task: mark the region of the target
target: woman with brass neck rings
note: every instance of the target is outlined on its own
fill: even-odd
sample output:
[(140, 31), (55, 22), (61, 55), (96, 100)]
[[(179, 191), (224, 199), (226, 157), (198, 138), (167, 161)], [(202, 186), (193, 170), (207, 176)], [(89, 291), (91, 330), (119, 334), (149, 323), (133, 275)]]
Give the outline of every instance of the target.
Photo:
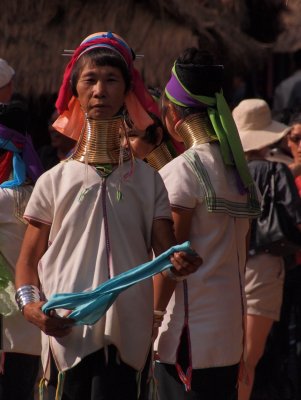
[[(218, 399), (231, 400), (237, 398), (237, 385), (239, 365), (243, 351), (243, 324), (244, 308), (243, 275), (246, 258), (246, 247), (249, 219), (259, 214), (259, 204), (253, 182), (248, 170), (239, 138), (231, 113), (222, 93), (223, 66), (216, 63), (212, 54), (193, 48), (184, 51), (174, 64), (163, 98), (162, 114), (169, 133), (174, 139), (184, 143), (186, 151), (159, 170), (167, 189), (172, 209), (176, 237), (179, 242), (190, 240), (193, 246), (203, 259), (202, 267), (193, 275), (179, 282), (167, 307), (167, 311), (159, 331), (157, 343), (158, 361), (155, 368), (160, 400), (214, 400)], [(161, 296), (160, 276), (155, 276), (155, 308), (163, 311), (157, 301)]]
[[(151, 278), (133, 286), (122, 293), (99, 321), (93, 325), (76, 325), (59, 310), (55, 314), (46, 315), (40, 310), (45, 300), (55, 293), (69, 293), (91, 290), (113, 277), (147, 261), (150, 248), (157, 256), (176, 242), (173, 232), (167, 192), (158, 173), (140, 160), (134, 160), (129, 152), (124, 150), (120, 136), (124, 122), (123, 113), (124, 106), (138, 129), (145, 129), (152, 121), (147, 114), (155, 109), (152, 99), (148, 97), (140, 77), (133, 64), (133, 52), (122, 38), (110, 32), (101, 32), (88, 36), (74, 52), (66, 69), (56, 105), (60, 116), (53, 126), (60, 132), (78, 141), (71, 157), (45, 173), (38, 182), (24, 215), (29, 222), (18, 263), (16, 283), (18, 302), (27, 320), (40, 327), (42, 331), (42, 359), (44, 371), (44, 379), (52, 381), (54, 369), (58, 371), (59, 392), (64, 400), (102, 399), (136, 399), (138, 392), (136, 376), (142, 369), (149, 353), (152, 339), (153, 311), (153, 290)], [(181, 252), (174, 254), (171, 259), (175, 274), (184, 275), (195, 271), (201, 263), (201, 258)], [(165, 290), (160, 302), (165, 306), (175, 287), (175, 282), (162, 275)]]
[(134, 156), (145, 161), (154, 168), (158, 170), (173, 159), (177, 154), (170, 137), (160, 118), (153, 114), (151, 116), (154, 121), (151, 125), (147, 127), (145, 131), (138, 131), (133, 125), (132, 121), (127, 121), (127, 133), (129, 140), (129, 144)]

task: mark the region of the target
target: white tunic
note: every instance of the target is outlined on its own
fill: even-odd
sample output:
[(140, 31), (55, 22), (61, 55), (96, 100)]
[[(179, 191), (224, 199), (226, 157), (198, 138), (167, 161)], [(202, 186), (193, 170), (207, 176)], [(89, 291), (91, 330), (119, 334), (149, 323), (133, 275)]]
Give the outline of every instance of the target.
[[(161, 175), (168, 191), (170, 201), (173, 206), (185, 209), (194, 209), (194, 213), (189, 240), (194, 248), (203, 259), (203, 263), (197, 272), (187, 278), (188, 288), (189, 318), (192, 364), (193, 369), (234, 365), (240, 361), (243, 346), (244, 272), (246, 257), (246, 235), (249, 227), (247, 197), (238, 193), (236, 178), (232, 168), (226, 168), (221, 158), (218, 144), (204, 144), (193, 148), (201, 160), (203, 168), (202, 177), (204, 185), (200, 183), (188, 162), (183, 156), (179, 156), (160, 170)], [(184, 321), (184, 311), (183, 284), (179, 282), (168, 306), (168, 310), (159, 333), (158, 348), (160, 360), (165, 363), (175, 364), (177, 347), (179, 343), (181, 331)], [(212, 209), (210, 213), (207, 208)]]
[[(53, 293), (74, 292), (91, 290), (108, 279), (107, 249), (109, 245), (110, 253), (109, 268), (112, 277), (149, 260), (148, 254), (151, 247), (151, 235), (153, 220), (171, 218), (170, 207), (165, 187), (159, 174), (142, 161), (135, 161), (133, 174), (121, 183), (122, 200), (118, 201), (116, 197), (120, 179), (130, 168), (130, 162), (124, 163), (123, 167), (118, 167), (106, 180), (106, 187), (102, 186), (103, 180), (93, 168), (77, 161), (71, 160), (60, 164), (43, 174), (38, 181), (25, 213), (25, 218), (38, 220), (51, 225), (50, 246), (39, 263), (39, 276), (44, 294), (48, 299)], [(71, 334), (63, 338), (58, 338), (43, 336), (43, 351), (42, 358), (45, 369), (47, 365), (49, 341), (59, 370), (66, 370), (77, 364), (83, 357), (109, 344), (113, 344), (118, 348), (121, 359), (129, 365), (138, 370), (142, 368), (145, 362), (151, 341), (153, 300), (152, 280), (149, 279), (130, 288), (121, 294), (102, 319), (92, 326), (75, 326)], [(108, 225), (108, 236), (106, 232), (106, 220)], [(86, 194), (81, 196), (86, 187)]]
[[(16, 217), (16, 202), (14, 198), (14, 190), (0, 188), (0, 252), (14, 272), (26, 228), (26, 224)], [(15, 314), (6, 317), (2, 317), (2, 330), (0, 333), (2, 336), (2, 346), (0, 350), (7, 352), (12, 352), (36, 355), (40, 355), (41, 351), (41, 334), (39, 329), (25, 320), (25, 318), (18, 310)], [(22, 203), (27, 203), (33, 188), (28, 185), (17, 188), (23, 198)]]

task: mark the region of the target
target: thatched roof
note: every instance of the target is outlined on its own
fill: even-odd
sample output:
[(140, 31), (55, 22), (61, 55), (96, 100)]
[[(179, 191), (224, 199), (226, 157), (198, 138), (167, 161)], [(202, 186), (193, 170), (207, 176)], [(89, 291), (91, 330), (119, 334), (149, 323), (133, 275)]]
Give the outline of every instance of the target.
[[(131, 45), (137, 53), (144, 54), (145, 58), (137, 62), (137, 66), (151, 82), (158, 82), (164, 73), (162, 69), (162, 53), (166, 61), (165, 73), (180, 50), (189, 45), (197, 45), (197, 38), (188, 28), (182, 27), (178, 31), (176, 24), (171, 21), (163, 21), (143, 7), (131, 1), (106, 0), (102, 1), (57, 0), (33, 2), (29, 0), (11, 0), (7, 5), (5, 13), (0, 13), (0, 27), (2, 40), (0, 44), (0, 57), (6, 58), (17, 71), (19, 89), (23, 92), (35, 91), (40, 92), (52, 92), (57, 90), (60, 84), (63, 71), (68, 61), (65, 57), (61, 56), (63, 49), (74, 49), (80, 42), (84, 38), (91, 33), (101, 31), (111, 30), (123, 36)], [(176, 45), (171, 47), (174, 37), (176, 37)]]
[(242, 17), (245, 13), (243, 0), (139, 0), (53, 0), (49, 1), (9, 0), (0, 12), (0, 57), (7, 59), (17, 72), (17, 89), (24, 94), (33, 93), (37, 94), (56, 92), (60, 85), (63, 72), (68, 60), (60, 55), (64, 49), (74, 49), (82, 39), (93, 32), (111, 30), (123, 36), (137, 53), (144, 54), (144, 58), (136, 62), (136, 66), (141, 71), (146, 82), (151, 85), (163, 85), (168, 78), (171, 66), (174, 60), (184, 48), (195, 45), (208, 46), (214, 49), (233, 65), (237, 63), (247, 68), (251, 63), (246, 54), (256, 63), (264, 56), (264, 47), (257, 42), (241, 32), (240, 26)]
[(254, 55), (259, 61), (264, 57), (266, 46), (253, 39), (243, 32), (242, 28), (247, 18), (247, 9), (245, 4), (245, 0), (192, 0), (188, 1), (176, 0), (157, 0), (167, 15), (169, 15), (180, 24), (181, 22), (185, 21), (185, 25), (199, 36), (199, 47), (208, 47), (216, 51), (222, 59), (220, 60), (225, 64), (237, 64), (250, 69)]
[(283, 18), (284, 30), (277, 40), (274, 47), (274, 52), (285, 53), (292, 53), (300, 49), (301, 49), (301, 4), (300, 0), (286, 0), (287, 8), (287, 12), (283, 13)]

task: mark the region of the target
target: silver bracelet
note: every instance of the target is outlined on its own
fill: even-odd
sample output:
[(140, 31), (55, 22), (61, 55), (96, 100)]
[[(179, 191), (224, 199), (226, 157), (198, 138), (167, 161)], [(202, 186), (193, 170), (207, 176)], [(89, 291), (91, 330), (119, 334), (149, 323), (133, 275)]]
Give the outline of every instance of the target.
[(32, 303), (39, 302), (41, 298), (39, 288), (33, 285), (24, 285), (17, 289), (15, 296), (15, 299), (19, 309), (22, 313), (25, 305)]

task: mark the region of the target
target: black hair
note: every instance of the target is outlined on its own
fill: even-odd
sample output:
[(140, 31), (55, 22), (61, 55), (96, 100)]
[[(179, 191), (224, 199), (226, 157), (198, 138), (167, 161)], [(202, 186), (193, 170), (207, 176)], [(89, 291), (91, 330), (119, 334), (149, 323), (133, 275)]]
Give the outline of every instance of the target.
[(289, 127), (290, 126), (297, 124), (301, 124), (301, 113), (299, 112), (297, 112), (290, 116), (288, 123)]
[[(161, 127), (163, 135), (162, 137), (162, 141), (167, 140), (169, 137), (168, 133), (161, 120), (159, 117), (151, 112), (149, 112), (149, 116), (152, 118), (153, 122), (152, 124), (148, 126), (145, 130), (145, 133), (143, 137), (143, 140), (150, 144), (151, 144), (155, 145), (157, 141), (157, 129)], [(126, 125), (131, 129), (135, 129), (133, 121), (130, 119), (129, 115), (126, 111), (124, 115)]]
[[(214, 54), (206, 50), (202, 50), (195, 47), (191, 47), (184, 50), (175, 62), (175, 70), (180, 81), (184, 84), (188, 91), (196, 95), (200, 95), (212, 97), (216, 92), (220, 92), (221, 90), (224, 77), (224, 66), (217, 64), (217, 60)], [(192, 114), (201, 112), (207, 110), (207, 105), (203, 104), (198, 107), (185, 107), (174, 104), (173, 105), (182, 119)], [(165, 120), (167, 109), (164, 104), (168, 99), (165, 93), (162, 99), (163, 106), (162, 109), (162, 118)]]
[(113, 50), (108, 48), (102, 47), (100, 48), (96, 48), (83, 54), (78, 60), (75, 64), (71, 74), (70, 85), (71, 83), (71, 89), (74, 96), (78, 96), (76, 88), (80, 74), (84, 66), (87, 62), (97, 66), (110, 66), (118, 68), (121, 72), (125, 82), (126, 87), (126, 91), (130, 88), (131, 84), (131, 77), (130, 72), (126, 63), (122, 56)]
[(161, 89), (157, 87), (153, 87), (149, 86), (148, 89), (148, 91), (154, 99), (156, 101), (158, 101), (160, 98), (162, 94), (162, 90)]
[[(24, 135), (27, 131), (28, 123), (29, 122), (27, 105), (24, 101), (18, 100), (13, 100), (7, 104), (0, 104), (0, 124), (1, 124), (8, 128), (13, 129)], [(1, 156), (8, 151), (0, 147), (0, 154)]]
[(155, 115), (156, 114), (150, 113), (149, 114), (154, 122), (146, 128), (145, 132), (145, 136), (143, 138), (147, 143), (155, 145), (157, 142), (157, 129), (160, 128), (162, 129), (162, 141), (165, 141), (169, 139), (169, 136), (167, 131), (160, 118)]
[(183, 52), (177, 59), (175, 65), (176, 72), (180, 80), (190, 92), (196, 95), (212, 96), (221, 90), (224, 76), (224, 69), (222, 65), (217, 65), (216, 60), (214, 55), (208, 51), (202, 50), (201, 50), (194, 47), (185, 49)]
[(175, 63), (182, 64), (204, 65), (210, 66), (211, 65), (215, 65), (217, 62), (215, 57), (213, 53), (212, 53), (207, 50), (202, 50), (195, 47), (191, 47), (184, 50), (177, 59)]
[(25, 134), (27, 131), (29, 121), (28, 112), (28, 108), (26, 102), (19, 100), (13, 100), (7, 104), (1, 104), (0, 109), (0, 123), (8, 128), (16, 130), (20, 133)]
[(295, 65), (296, 68), (299, 69), (301, 68), (301, 49), (298, 49), (294, 54), (293, 52), (293, 57)]

